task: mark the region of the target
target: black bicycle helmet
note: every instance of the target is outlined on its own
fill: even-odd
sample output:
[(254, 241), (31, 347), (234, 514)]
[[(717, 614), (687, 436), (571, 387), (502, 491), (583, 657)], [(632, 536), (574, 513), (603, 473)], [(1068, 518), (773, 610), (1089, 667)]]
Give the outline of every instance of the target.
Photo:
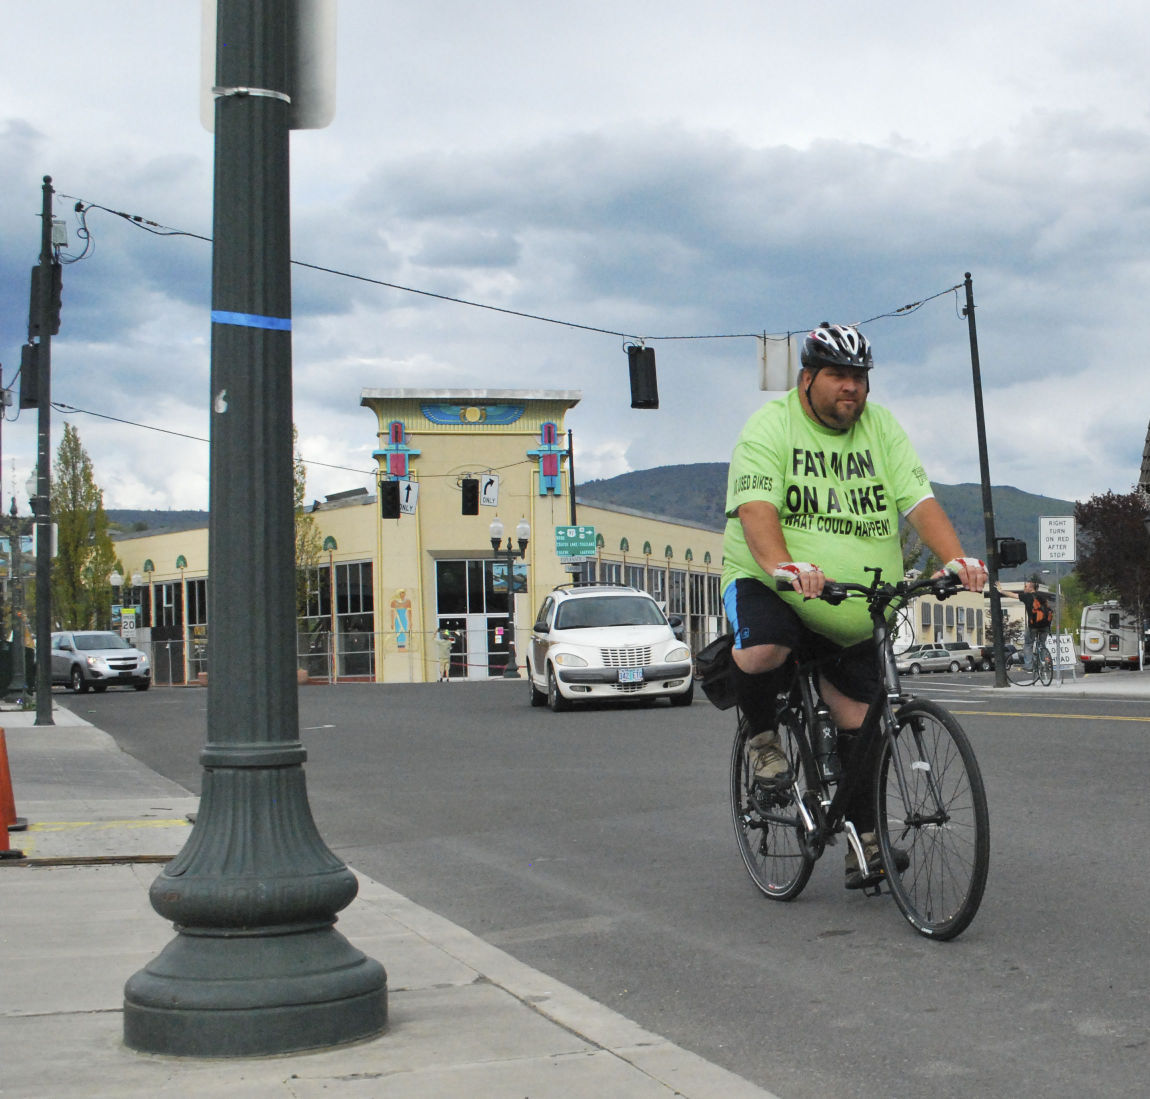
[(824, 321), (818, 328), (808, 333), (802, 345), (800, 358), (802, 366), (813, 371), (826, 366), (841, 366), (869, 370), (874, 366), (869, 341), (856, 327), (845, 325), (832, 325)]

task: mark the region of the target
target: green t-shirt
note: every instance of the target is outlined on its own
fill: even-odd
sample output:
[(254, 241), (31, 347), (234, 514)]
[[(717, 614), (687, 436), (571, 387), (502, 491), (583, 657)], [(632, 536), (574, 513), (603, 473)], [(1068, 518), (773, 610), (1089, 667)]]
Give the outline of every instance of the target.
[[(724, 588), (736, 578), (753, 577), (774, 588), (774, 583), (758, 565), (747, 546), (737, 509), (747, 501), (768, 501), (777, 509), (791, 560), (814, 562), (833, 580), (869, 583), (872, 578), (863, 568), (880, 566), (885, 580), (902, 579), (903, 571), (898, 531), (899, 516), (933, 494), (928, 477), (907, 436), (886, 408), (868, 403), (859, 421), (845, 432), (825, 428), (806, 415), (794, 389), (783, 399), (767, 403), (749, 418), (735, 446), (729, 470), (722, 584)], [(850, 599), (836, 607), (786, 591), (782, 595), (810, 628), (840, 644), (851, 644), (871, 636), (871, 624), (864, 600)]]

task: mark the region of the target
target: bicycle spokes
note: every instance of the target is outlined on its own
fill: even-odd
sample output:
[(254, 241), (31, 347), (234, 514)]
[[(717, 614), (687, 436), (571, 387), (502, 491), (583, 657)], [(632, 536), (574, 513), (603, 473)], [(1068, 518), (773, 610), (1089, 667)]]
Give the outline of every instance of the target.
[(900, 710), (898, 735), (887, 738), (878, 771), (878, 833), (884, 866), (891, 867), (901, 851), (907, 867), (901, 874), (887, 875), (893, 896), (909, 922), (923, 934), (942, 939), (952, 938), (969, 925), (981, 901), (989, 863), (989, 825), (982, 780), (968, 740), (955, 719), (943, 709), (924, 700), (913, 700)]

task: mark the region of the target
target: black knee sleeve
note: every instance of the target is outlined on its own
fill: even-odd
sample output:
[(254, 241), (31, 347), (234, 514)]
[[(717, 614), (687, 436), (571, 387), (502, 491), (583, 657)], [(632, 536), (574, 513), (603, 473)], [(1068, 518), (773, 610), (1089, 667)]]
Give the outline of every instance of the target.
[(875, 812), (873, 784), (873, 752), (863, 755), (860, 751), (858, 729), (838, 731), (838, 750), (843, 773), (851, 776), (854, 784), (844, 808), (844, 816), (854, 824), (857, 831), (863, 833), (875, 831)]
[(753, 734), (774, 726), (776, 718), (776, 698), (785, 681), (785, 668), (779, 668), (764, 673), (752, 674), (745, 672), (732, 662), (732, 674), (737, 704)]

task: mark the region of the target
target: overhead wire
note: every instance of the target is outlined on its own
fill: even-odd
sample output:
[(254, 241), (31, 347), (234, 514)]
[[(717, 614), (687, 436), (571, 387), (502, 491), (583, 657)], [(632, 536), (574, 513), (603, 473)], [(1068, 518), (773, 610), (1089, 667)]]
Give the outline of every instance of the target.
[[(813, 325), (794, 326), (784, 333), (748, 332), (674, 335), (640, 335), (503, 307), (409, 286), (302, 260), (291, 259), (292, 265), (318, 272), (429, 298), (540, 322), (631, 340), (664, 342), (669, 341), (739, 339), (787, 339), (796, 332), (809, 330)], [(170, 227), (139, 215), (131, 214), (72, 196), (61, 196), (76, 200), (78, 214), (90, 209), (98, 209), (127, 221), (131, 225), (158, 236), (184, 236), (211, 244), (211, 237), (185, 230)], [(921, 299), (857, 322), (857, 327), (882, 319), (906, 317), (931, 301), (961, 288), (960, 284), (937, 292)]]
[[(105, 420), (197, 442), (210, 443), (208, 438), (136, 421), (89, 409), (80, 408), (63, 402), (53, 401), (52, 408), (64, 415), (82, 414)], [(301, 457), (300, 460), (306, 465), (353, 473), (367, 477), (378, 475), (379, 469), (367, 470)], [(522, 459), (483, 470), (487, 472), (499, 472), (520, 466), (533, 464), (529, 459)], [(459, 474), (453, 472), (422, 478), (420, 480), (430, 480), (438, 477), (447, 478), (458, 478)]]
[[(795, 332), (807, 330), (808, 326), (800, 326), (778, 334), (764, 332), (644, 336), (512, 309), (400, 284), (301, 260), (291, 259), (291, 265), (331, 275), (433, 299), (561, 326), (640, 342), (731, 339), (788, 340)], [(68, 256), (66, 262), (76, 262), (94, 251), (94, 241), (86, 221), (87, 210), (96, 209), (122, 219), (132, 226), (157, 236), (181, 236), (212, 244), (210, 236), (168, 226), (137, 214), (131, 214), (74, 196), (61, 195), (75, 201), (74, 210), (80, 223), (77, 236), (85, 241), (85, 249), (78, 256)], [(206, 438), (138, 422), (87, 409), (83, 409), (60, 402), (53, 402), (53, 407), (64, 414), (82, 414), (199, 442), (209, 442)], [(882, 319), (907, 317), (931, 301), (950, 293), (957, 293), (963, 284), (958, 284), (891, 310), (881, 313), (855, 323), (859, 327)], [(301, 458), (303, 464), (355, 473), (364, 476), (376, 476), (379, 470), (366, 470)], [(528, 463), (519, 460), (499, 469), (504, 469)], [(455, 473), (441, 476), (458, 477)]]

